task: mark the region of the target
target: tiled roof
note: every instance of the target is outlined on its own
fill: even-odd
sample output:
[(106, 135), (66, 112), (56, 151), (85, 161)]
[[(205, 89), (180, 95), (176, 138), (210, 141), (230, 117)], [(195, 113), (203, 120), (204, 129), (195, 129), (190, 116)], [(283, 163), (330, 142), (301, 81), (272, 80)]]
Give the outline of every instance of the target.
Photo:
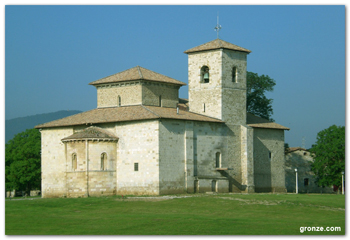
[(179, 100), (178, 107), (183, 110), (187, 111), (189, 110), (189, 106), (188, 99), (179, 98)]
[(286, 130), (290, 130), (290, 129), (274, 122), (271, 122), (267, 120), (260, 117), (254, 115), (250, 113), (247, 113), (247, 125), (254, 128), (262, 128), (277, 129)]
[(155, 107), (153, 106), (143, 106), (148, 109), (157, 115), (161, 118), (172, 119), (190, 120), (197, 121), (214, 122), (218, 122), (223, 123), (223, 121), (219, 119), (214, 118), (199, 114), (188, 111), (182, 110), (179, 107), (179, 114), (177, 114), (177, 109), (175, 108)]
[(70, 116), (57, 120), (42, 124), (36, 126), (35, 128), (55, 127), (66, 126), (78, 125), (82, 125), (86, 124), (86, 125), (111, 122), (130, 121), (144, 119), (154, 119), (157, 117), (150, 112), (145, 110), (141, 105), (136, 106), (117, 107), (105, 108), (99, 108), (88, 111), (74, 115)]
[(286, 152), (287, 153), (289, 153), (297, 151), (310, 151), (304, 148), (298, 147), (291, 147), (287, 149)]
[(103, 140), (115, 141), (118, 140), (118, 137), (106, 130), (95, 126), (91, 126), (79, 132), (77, 132), (67, 137), (62, 139), (62, 141), (68, 141), (84, 139)]
[(126, 81), (143, 80), (159, 82), (174, 84), (179, 85), (185, 85), (187, 84), (182, 82), (166, 76), (144, 68), (137, 66), (136, 67), (120, 72), (93, 82), (89, 83), (91, 85), (95, 85), (109, 83), (124, 82)]
[[(103, 108), (99, 108), (67, 117), (57, 120), (35, 126), (36, 129), (44, 128), (59, 127), (81, 125), (86, 125), (115, 122), (120, 122), (155, 119), (173, 119), (197, 121), (224, 123), (222, 120), (191, 112), (187, 110), (187, 99), (181, 99), (179, 105), (179, 115), (176, 108), (170, 108), (150, 106), (142, 106), (142, 105), (118, 107)], [(247, 113), (247, 125), (254, 128), (262, 128), (275, 129), (288, 130), (290, 129), (281, 125), (256, 116), (250, 113)]]
[(87, 125), (103, 123), (117, 122), (134, 121), (139, 120), (160, 119), (158, 118), (172, 119), (191, 120), (195, 121), (218, 122), (224, 122), (220, 120), (180, 109), (178, 115), (176, 108), (155, 107), (151, 106), (145, 106), (137, 105), (135, 106), (114, 107), (108, 108), (99, 108), (88, 111), (57, 120), (35, 126), (35, 128), (41, 128), (58, 127), (80, 125)]
[(179, 98), (179, 103), (188, 104), (189, 101), (187, 100), (189, 99)]
[(218, 49), (227, 49), (244, 52), (250, 53), (251, 51), (249, 50), (233, 44), (222, 40), (220, 39), (216, 39), (214, 40), (196, 47), (190, 49), (185, 51), (184, 53), (190, 53), (194, 52), (211, 50)]

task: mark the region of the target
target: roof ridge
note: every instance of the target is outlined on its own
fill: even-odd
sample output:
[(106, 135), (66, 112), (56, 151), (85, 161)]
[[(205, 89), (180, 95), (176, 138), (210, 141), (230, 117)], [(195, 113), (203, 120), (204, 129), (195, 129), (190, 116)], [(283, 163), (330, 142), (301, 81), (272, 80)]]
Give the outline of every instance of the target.
[(161, 118), (161, 116), (157, 114), (143, 105), (141, 105), (142, 107), (150, 112), (155, 115), (159, 118)]
[(249, 54), (251, 51), (249, 50), (232, 43), (228, 42), (224, 40), (218, 38), (211, 41), (192, 48), (185, 51), (184, 53), (191, 53), (196, 52), (213, 50), (218, 49), (227, 49), (237, 51), (245, 52)]
[(92, 125), (92, 126), (86, 128), (81, 131), (87, 131), (92, 128), (97, 129), (99, 131), (112, 136), (115, 137), (116, 137), (114, 133), (106, 129), (96, 126)]
[(224, 40), (218, 39), (217, 38), (220, 48), (224, 48), (223, 47), (222, 41)]
[(136, 67), (138, 71), (139, 75), (141, 79), (145, 79), (144, 78), (143, 76), (139, 65), (136, 66), (138, 67)]
[(144, 80), (153, 81), (171, 84), (180, 85), (182, 86), (187, 84), (178, 80), (168, 76), (142, 67), (138, 65), (137, 66), (109, 76), (100, 79), (89, 83), (89, 85), (93, 85), (106, 84), (117, 82), (131, 81)]
[(78, 139), (106, 139), (111, 140), (111, 139), (115, 140), (119, 139), (115, 134), (111, 132), (106, 129), (101, 128), (96, 126), (90, 126), (78, 132), (76, 132), (69, 136), (62, 139), (60, 140), (63, 141), (70, 141)]
[[(156, 72), (152, 70), (141, 67), (142, 68), (152, 73), (166, 77), (177, 81), (180, 82), (182, 82), (178, 80), (163, 74)], [(149, 80), (145, 78), (144, 78), (144, 80)]]
[(94, 85), (91, 83), (95, 83), (94, 82), (102, 80), (113, 76), (124, 72), (128, 71), (137, 67), (138, 66), (130, 68), (129, 68), (120, 72), (116, 73), (110, 75), (94, 81), (90, 82), (89, 85)]

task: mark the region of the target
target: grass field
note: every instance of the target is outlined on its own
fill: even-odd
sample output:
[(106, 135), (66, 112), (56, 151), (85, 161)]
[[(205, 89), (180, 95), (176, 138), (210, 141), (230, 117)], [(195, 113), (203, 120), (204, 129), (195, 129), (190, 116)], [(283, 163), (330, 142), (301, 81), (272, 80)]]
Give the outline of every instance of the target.
[[(187, 195), (168, 196), (173, 198), (160, 197), (138, 198), (130, 196), (125, 199), (116, 196), (112, 197), (65, 199), (14, 199), (5, 201), (5, 235), (12, 235), (277, 235), (312, 235), (345, 234), (345, 195), (287, 194), (189, 194)], [(341, 227), (341, 231), (310, 231), (300, 232), (300, 227)]]

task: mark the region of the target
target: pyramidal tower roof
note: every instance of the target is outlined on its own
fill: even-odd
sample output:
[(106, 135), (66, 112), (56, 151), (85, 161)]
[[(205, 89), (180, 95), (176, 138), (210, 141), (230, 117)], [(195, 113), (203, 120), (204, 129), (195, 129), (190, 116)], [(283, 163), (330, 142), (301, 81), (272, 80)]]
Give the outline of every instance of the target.
[(214, 40), (198, 46), (185, 51), (186, 54), (195, 52), (212, 50), (219, 49), (226, 49), (244, 52), (248, 53), (252, 52), (250, 50), (246, 49), (231, 43), (224, 41), (220, 39), (216, 39)]
[(123, 71), (107, 77), (98, 80), (93, 82), (89, 83), (91, 85), (95, 85), (108, 83), (112, 83), (128, 81), (139, 80), (145, 80), (159, 82), (174, 84), (179, 85), (186, 85), (186, 83), (184, 83), (175, 79), (166, 76), (155, 72), (144, 68), (139, 66), (137, 66), (124, 71)]

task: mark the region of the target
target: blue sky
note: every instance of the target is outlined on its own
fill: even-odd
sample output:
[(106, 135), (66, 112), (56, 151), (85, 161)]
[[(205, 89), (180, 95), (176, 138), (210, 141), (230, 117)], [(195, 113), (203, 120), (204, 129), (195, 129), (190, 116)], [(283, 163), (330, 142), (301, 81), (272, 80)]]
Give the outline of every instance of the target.
[[(31, 115), (69, 109), (85, 111), (95, 108), (97, 103), (96, 89), (88, 83), (138, 65), (187, 83), (187, 56), (184, 51), (217, 38), (215, 28), (218, 11), (221, 25), (220, 38), (253, 51), (248, 56), (248, 71), (268, 75), (276, 81), (275, 91), (267, 95), (273, 99), (274, 119), (278, 123), (291, 128), (286, 132), (285, 141), (291, 146), (302, 146), (302, 139), (305, 138), (305, 147), (310, 147), (315, 141), (318, 132), (334, 124), (345, 125), (345, 7), (340, 5), (336, 6), (212, 6), (6, 6), (5, 11), (5, 118), (9, 119)], [(188, 98), (188, 86), (180, 88), (180, 97)]]

